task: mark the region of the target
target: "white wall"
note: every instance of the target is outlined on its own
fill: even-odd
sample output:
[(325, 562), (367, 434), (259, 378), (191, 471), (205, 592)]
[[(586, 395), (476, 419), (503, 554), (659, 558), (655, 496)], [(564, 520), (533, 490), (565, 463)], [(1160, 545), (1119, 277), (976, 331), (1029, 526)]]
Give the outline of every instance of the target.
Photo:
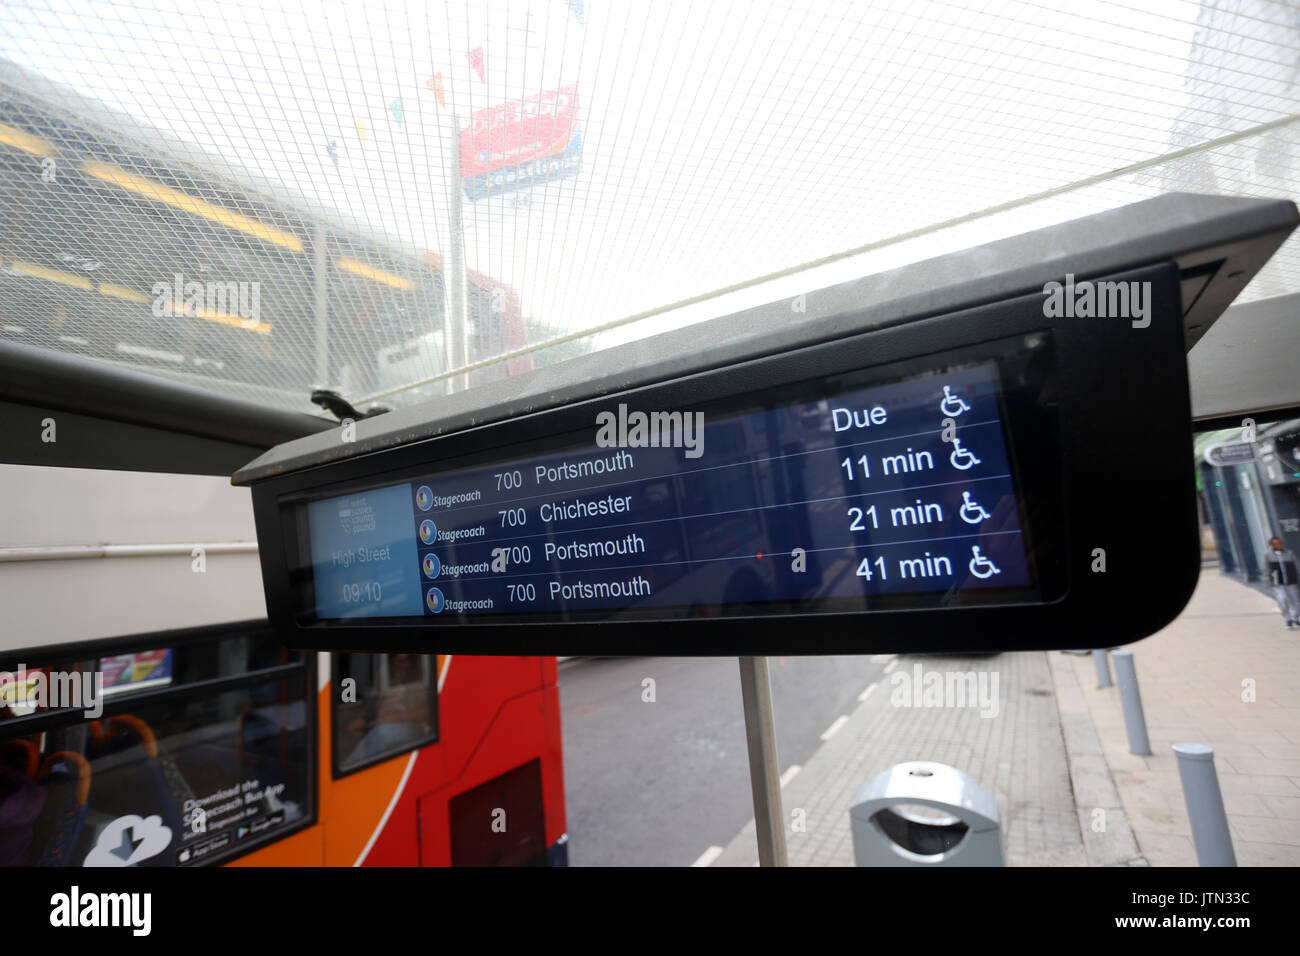
[[(266, 612), (257, 553), (250, 492), (217, 477), (56, 468), (0, 464), (0, 651), (264, 617)], [(204, 548), (206, 571), (196, 572), (193, 547)], [(131, 555), (129, 546), (145, 546), (146, 556)]]

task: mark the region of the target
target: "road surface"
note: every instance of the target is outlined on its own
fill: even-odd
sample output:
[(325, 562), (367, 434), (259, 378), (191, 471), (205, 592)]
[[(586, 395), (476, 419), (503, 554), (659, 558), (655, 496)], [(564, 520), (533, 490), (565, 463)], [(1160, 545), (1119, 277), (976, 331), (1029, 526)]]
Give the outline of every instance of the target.
[[(561, 664), (560, 675), (570, 865), (581, 866), (618, 865), (690, 866), (713, 847), (724, 847), (753, 816), (737, 659), (729, 658), (578, 658)], [(808, 759), (840, 716), (851, 712), (865, 686), (879, 678), (886, 661), (865, 657), (770, 658), (779, 759), (783, 774)]]

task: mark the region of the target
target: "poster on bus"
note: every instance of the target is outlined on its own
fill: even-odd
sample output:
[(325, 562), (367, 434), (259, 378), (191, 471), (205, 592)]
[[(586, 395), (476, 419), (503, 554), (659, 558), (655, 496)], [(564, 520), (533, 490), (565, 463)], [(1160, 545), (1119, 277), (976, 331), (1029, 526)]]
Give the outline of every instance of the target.
[(105, 657), (100, 660), (100, 669), (103, 674), (103, 694), (109, 696), (126, 691), (168, 685), (172, 680), (172, 649), (156, 649), (148, 651)]
[(466, 197), (472, 201), (491, 196), (528, 189), (535, 185), (578, 175), (581, 169), (582, 138), (578, 120), (578, 94), (576, 85), (570, 85), (475, 111), (469, 127), (461, 133), (461, 164), (462, 184)]

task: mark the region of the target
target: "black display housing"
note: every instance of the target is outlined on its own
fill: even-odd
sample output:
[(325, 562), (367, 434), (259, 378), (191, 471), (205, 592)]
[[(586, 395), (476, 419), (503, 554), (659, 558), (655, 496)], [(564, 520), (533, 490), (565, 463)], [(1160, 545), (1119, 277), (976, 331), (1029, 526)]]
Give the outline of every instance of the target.
[[(1190, 418), (1180, 271), (1171, 261), (1089, 280), (1151, 283), (1150, 325), (1136, 328), (1127, 318), (1046, 317), (1042, 290), (874, 330), (862, 331), (538, 411), (260, 480), (252, 488), (270, 621), (291, 647), (352, 651), (565, 655), (739, 655), (997, 651), (1120, 645), (1150, 634), (1172, 620), (1189, 598), (1199, 572), (1194, 476), (1189, 457)], [(1002, 344), (1039, 336), (1049, 343), (1041, 369), (999, 363), (1002, 374), (1030, 376), (1008, 388), (1005, 417), (1040, 599), (971, 604), (810, 613), (796, 608), (756, 616), (740, 605), (716, 616), (643, 619), (598, 612), (547, 622), (498, 616), (315, 620), (305, 609), (299, 503), (523, 452), (593, 429), (596, 413), (626, 401), (629, 407), (690, 410), (717, 401), (745, 408), (786, 389), (812, 389), (820, 379), (870, 369), (887, 378), (926, 368), (950, 353), (998, 359)]]

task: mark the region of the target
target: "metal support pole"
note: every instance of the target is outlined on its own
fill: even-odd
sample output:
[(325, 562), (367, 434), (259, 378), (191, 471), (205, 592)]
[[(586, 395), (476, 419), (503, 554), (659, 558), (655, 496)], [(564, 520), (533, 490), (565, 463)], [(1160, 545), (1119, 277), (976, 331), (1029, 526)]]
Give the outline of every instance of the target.
[(1233, 867), (1237, 865), (1211, 748), (1202, 744), (1180, 743), (1173, 745), (1199, 865), (1205, 867)]
[(317, 223), (313, 233), (313, 265), (314, 311), (316, 332), (315, 355), (315, 383), (322, 388), (331, 388), (343, 383), (333, 383), (329, 377), (328, 330), (328, 264), (324, 223)]
[(767, 657), (740, 657), (739, 661), (759, 859), (760, 866), (788, 866), (781, 795), (780, 775), (777, 754), (768, 663)]
[(1107, 688), (1113, 686), (1111, 678), (1106, 649), (1093, 649), (1092, 652), (1099, 688)]
[(1115, 663), (1115, 669), (1131, 754), (1144, 756), (1152, 754), (1150, 746), (1132, 652), (1128, 650), (1117, 650), (1110, 653)]
[[(444, 337), (445, 349), (451, 369), (462, 368), (468, 364), (468, 341), (467, 275), (464, 250), (463, 197), (460, 158), (460, 132), (453, 89), (451, 93), (453, 109), (441, 117), (444, 130), (444, 147), (448, 208), (448, 244), (443, 266), (446, 292)], [(453, 378), (449, 383), (453, 389), (463, 390), (468, 387), (468, 374)]]

